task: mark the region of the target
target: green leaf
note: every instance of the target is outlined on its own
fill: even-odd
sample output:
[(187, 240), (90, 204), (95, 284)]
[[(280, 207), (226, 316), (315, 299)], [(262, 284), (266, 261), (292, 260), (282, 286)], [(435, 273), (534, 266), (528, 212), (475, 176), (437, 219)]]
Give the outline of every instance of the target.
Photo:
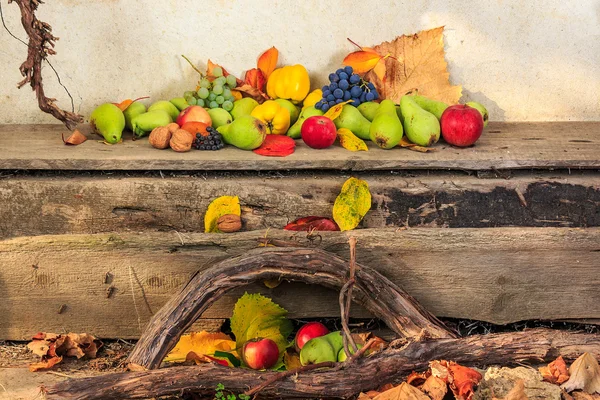
[(362, 219), (371, 207), (371, 196), (367, 182), (353, 177), (345, 182), (340, 193), (336, 199), (333, 209), (333, 217), (342, 232), (356, 228)]
[(291, 333), (293, 329), (292, 323), (287, 318), (287, 311), (275, 303), (270, 299), (259, 294), (251, 294), (245, 293), (237, 302), (234, 308), (233, 314), (230, 320), (232, 333), (236, 336), (236, 348), (240, 349), (248, 340), (259, 338), (268, 338), (274, 341), (278, 346), (281, 354), (284, 351), (288, 344), (287, 338)]

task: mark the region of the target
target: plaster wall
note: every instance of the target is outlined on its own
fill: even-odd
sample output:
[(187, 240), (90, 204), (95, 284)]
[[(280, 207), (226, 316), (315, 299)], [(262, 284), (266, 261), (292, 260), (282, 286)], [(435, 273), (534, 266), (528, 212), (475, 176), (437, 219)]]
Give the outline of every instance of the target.
[[(346, 37), (364, 45), (373, 45), (400, 35), (444, 25), (446, 54), (452, 82), (464, 86), (463, 101), (476, 100), (488, 106), (492, 120), (519, 121), (564, 120), (600, 120), (600, 0), (567, 1), (561, 0), (452, 0), (446, 1), (338, 0), (53, 0), (39, 6), (38, 18), (51, 24), (58, 41), (55, 56), (50, 59), (73, 96), (75, 110), (88, 117), (95, 106), (103, 102), (149, 95), (154, 100), (179, 96), (186, 90), (195, 86), (197, 75), (179, 55), (185, 54), (203, 69), (208, 58), (225, 66), (237, 76), (255, 65), (258, 54), (273, 45), (279, 49), (281, 63), (303, 63), (311, 73), (314, 87), (322, 86), (329, 72), (338, 67), (345, 54), (354, 49)], [(21, 78), (18, 68), (26, 55), (26, 47), (0, 28), (0, 123), (55, 123), (53, 118), (39, 111), (33, 92), (27, 87), (18, 90), (15, 85)], [(44, 70), (47, 96), (57, 98), (60, 106), (70, 109), (70, 100), (47, 65)], [(17, 4), (0, 0), (8, 29), (25, 40)]]

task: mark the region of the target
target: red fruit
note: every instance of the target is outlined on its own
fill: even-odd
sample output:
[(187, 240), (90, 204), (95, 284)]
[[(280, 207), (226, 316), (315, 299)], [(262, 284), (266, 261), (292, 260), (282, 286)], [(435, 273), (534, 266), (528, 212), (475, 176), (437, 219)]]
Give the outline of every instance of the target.
[(273, 340), (264, 338), (251, 340), (245, 343), (242, 350), (242, 357), (245, 364), (250, 368), (257, 370), (268, 369), (274, 366), (277, 362), (279, 358), (279, 350), (276, 343)]
[(202, 107), (194, 105), (195, 106), (190, 106), (181, 111), (176, 122), (180, 127), (189, 122), (201, 122), (207, 125), (207, 126), (211, 126), (212, 122), (211, 118), (207, 111)]
[(306, 119), (302, 125), (301, 130), (301, 135), (304, 142), (310, 147), (316, 149), (323, 149), (329, 147), (335, 142), (337, 135), (336, 127), (331, 119), (323, 116), (313, 116)]
[(298, 331), (295, 338), (295, 345), (298, 352), (301, 350), (305, 343), (314, 338), (326, 335), (329, 331), (322, 323), (318, 322), (309, 322), (301, 327)]
[(465, 105), (455, 105), (447, 108), (443, 113), (440, 120), (441, 132), (444, 139), (449, 144), (460, 147), (465, 147), (473, 145), (477, 141), (481, 135), (484, 127), (484, 122), (481, 113), (475, 108)]

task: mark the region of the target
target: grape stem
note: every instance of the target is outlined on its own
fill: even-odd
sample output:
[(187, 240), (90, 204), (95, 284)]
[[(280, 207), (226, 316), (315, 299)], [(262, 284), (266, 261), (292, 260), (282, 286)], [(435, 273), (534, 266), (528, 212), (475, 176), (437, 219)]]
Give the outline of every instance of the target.
[(182, 54), (181, 56), (186, 60), (195, 71), (199, 73), (202, 78), (204, 77), (204, 74), (195, 66), (194, 65), (189, 59), (189, 58)]

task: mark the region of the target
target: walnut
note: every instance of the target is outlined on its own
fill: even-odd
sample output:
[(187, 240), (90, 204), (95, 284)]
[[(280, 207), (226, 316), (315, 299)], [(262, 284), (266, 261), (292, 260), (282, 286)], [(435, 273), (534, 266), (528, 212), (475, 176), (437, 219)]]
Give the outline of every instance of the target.
[(190, 150), (194, 140), (194, 136), (186, 130), (178, 129), (173, 134), (170, 141), (170, 145), (173, 150), (177, 152), (186, 152)]
[(171, 123), (167, 125), (166, 126), (166, 127), (169, 131), (172, 134), (181, 127), (176, 123)]
[(242, 225), (240, 216), (233, 214), (227, 214), (220, 217), (217, 221), (217, 227), (221, 232), (230, 233), (239, 231), (241, 229)]
[(172, 135), (166, 126), (158, 127), (152, 130), (149, 136), (149, 142), (154, 148), (161, 149), (165, 149), (169, 147), (169, 143), (171, 139)]

